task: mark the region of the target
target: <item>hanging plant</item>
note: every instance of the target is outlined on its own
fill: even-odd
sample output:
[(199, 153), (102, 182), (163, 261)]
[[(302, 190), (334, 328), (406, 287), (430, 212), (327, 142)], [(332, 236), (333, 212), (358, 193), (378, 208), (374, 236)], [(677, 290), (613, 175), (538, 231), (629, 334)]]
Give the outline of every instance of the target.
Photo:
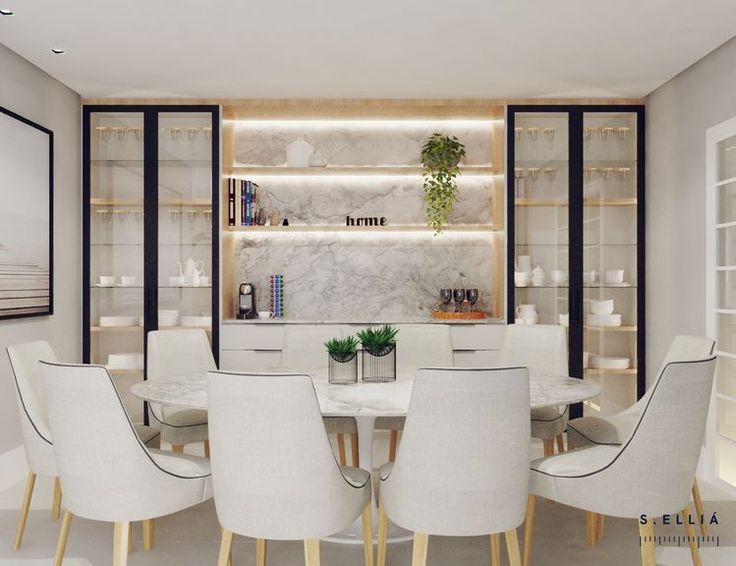
[(438, 133), (434, 133), (426, 142), (422, 148), (421, 157), (423, 168), (423, 182), (424, 196), (427, 209), (428, 225), (435, 230), (435, 234), (439, 234), (446, 223), (457, 199), (457, 187), (456, 178), (459, 173), (459, 162), (466, 155), (465, 146), (454, 136), (450, 136)]

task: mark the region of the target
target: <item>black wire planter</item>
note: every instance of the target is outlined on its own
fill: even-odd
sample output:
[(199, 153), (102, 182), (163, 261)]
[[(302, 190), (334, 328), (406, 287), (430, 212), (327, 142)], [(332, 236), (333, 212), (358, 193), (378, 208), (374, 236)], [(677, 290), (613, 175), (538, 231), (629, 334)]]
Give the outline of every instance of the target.
[(370, 383), (383, 383), (396, 381), (396, 346), (395, 344), (375, 353), (368, 350), (362, 350), (362, 381)]
[(335, 358), (330, 354), (328, 354), (328, 380), (330, 384), (348, 385), (357, 383), (358, 379), (358, 373), (357, 352), (354, 352), (351, 356), (345, 359), (341, 360)]

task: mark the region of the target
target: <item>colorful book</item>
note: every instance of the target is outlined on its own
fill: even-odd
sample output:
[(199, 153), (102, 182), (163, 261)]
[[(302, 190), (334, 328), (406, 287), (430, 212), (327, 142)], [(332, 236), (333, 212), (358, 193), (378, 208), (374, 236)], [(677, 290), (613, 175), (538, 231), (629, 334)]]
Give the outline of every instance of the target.
[(236, 226), (236, 218), (235, 209), (236, 205), (235, 196), (236, 193), (235, 188), (236, 179), (228, 178), (228, 226)]

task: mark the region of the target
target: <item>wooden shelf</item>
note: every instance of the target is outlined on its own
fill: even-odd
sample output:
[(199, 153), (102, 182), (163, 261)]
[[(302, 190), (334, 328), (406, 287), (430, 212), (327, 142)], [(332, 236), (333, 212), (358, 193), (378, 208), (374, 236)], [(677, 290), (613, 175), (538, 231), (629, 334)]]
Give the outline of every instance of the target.
[(638, 328), (637, 326), (600, 326), (586, 325), (583, 327), (587, 330), (599, 332), (626, 332), (633, 333), (637, 332)]
[[(127, 207), (143, 208), (143, 199), (111, 199), (93, 198), (89, 200), (92, 207)], [(204, 199), (193, 199), (191, 200), (162, 200), (158, 202), (159, 207), (204, 207), (211, 208), (212, 204), (211, 201)]]
[[(589, 207), (615, 207), (634, 206), (638, 203), (636, 198), (622, 198), (618, 199), (584, 199), (584, 206)], [(515, 199), (515, 206), (520, 207), (568, 207), (570, 203), (566, 200), (544, 199), (529, 199), (523, 198), (521, 199)]]
[(638, 371), (638, 368), (618, 369), (610, 369), (590, 368), (585, 370), (585, 375), (588, 376), (616, 375), (637, 375)]
[[(269, 176), (288, 176), (299, 177), (322, 176), (377, 176), (381, 175), (402, 176), (420, 176), (423, 170), (421, 166), (343, 166), (309, 167), (263, 166), (233, 166), (224, 168), (224, 176), (231, 176), (238, 175), (242, 176), (249, 175), (254, 177)], [(503, 171), (501, 167), (481, 166), (460, 166), (460, 175), (473, 176), (503, 175)]]
[[(225, 226), (225, 232), (239, 232), (243, 233), (250, 232), (371, 232), (375, 233), (388, 232), (433, 232), (433, 229), (425, 225), (404, 225), (370, 226), (324, 225), (296, 225), (280, 226)], [(445, 226), (442, 232), (504, 232), (503, 228), (490, 225), (474, 224)]]
[[(143, 330), (143, 326), (90, 326), (90, 332), (137, 332)], [(211, 331), (211, 326), (160, 326), (160, 330), (169, 330), (192, 329), (203, 329), (207, 331)]]

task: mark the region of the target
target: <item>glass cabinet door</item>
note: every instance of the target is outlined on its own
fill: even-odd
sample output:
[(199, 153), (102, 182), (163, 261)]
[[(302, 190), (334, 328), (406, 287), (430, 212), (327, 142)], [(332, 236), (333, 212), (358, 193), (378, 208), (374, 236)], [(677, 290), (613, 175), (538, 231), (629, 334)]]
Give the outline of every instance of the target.
[(213, 167), (212, 142), (212, 112), (160, 112), (158, 119), (158, 328), (181, 327), (203, 328), (210, 333), (212, 326), (213, 241), (212, 234), (213, 213), (212, 208)]
[(568, 112), (521, 112), (515, 114), (514, 129), (514, 255), (514, 312), (509, 314), (509, 319), (518, 323), (535, 324), (568, 324), (569, 316), (569, 251), (569, 171)]
[(613, 414), (628, 407), (637, 401), (637, 314), (638, 310), (637, 237), (638, 216), (637, 197), (637, 114), (633, 112), (586, 112), (583, 116), (583, 270), (582, 274), (584, 331), (583, 358), (586, 378), (600, 384), (603, 390), (599, 397), (585, 404), (587, 414)]
[(106, 365), (113, 377), (133, 420), (142, 421), (142, 404), (128, 394), (130, 386), (143, 378), (143, 335), (144, 295), (143, 283), (144, 249), (143, 203), (144, 199), (144, 114), (132, 112), (95, 112), (90, 115), (88, 138), (89, 142), (89, 281), (84, 283), (89, 286), (89, 363)]

